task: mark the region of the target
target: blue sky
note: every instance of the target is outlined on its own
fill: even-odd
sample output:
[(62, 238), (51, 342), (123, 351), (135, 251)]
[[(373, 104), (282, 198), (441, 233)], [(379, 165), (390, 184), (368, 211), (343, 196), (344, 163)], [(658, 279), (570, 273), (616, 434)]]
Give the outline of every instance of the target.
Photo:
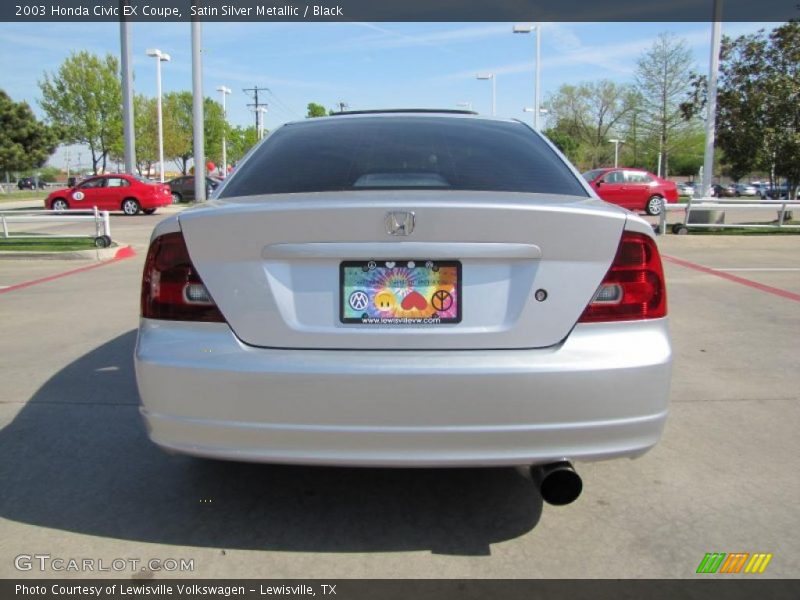
[[(235, 92), (227, 98), (229, 119), (233, 125), (250, 125), (254, 118), (245, 105), (251, 101), (241, 90), (256, 85), (270, 88), (266, 126), (271, 129), (286, 121), (304, 117), (307, 103), (313, 101), (332, 108), (338, 101), (346, 101), (352, 109), (399, 107), (456, 108), (459, 102), (470, 102), (477, 112), (491, 112), (491, 82), (475, 80), (476, 72), (497, 73), (497, 115), (526, 118), (522, 108), (533, 104), (533, 76), (534, 36), (511, 34), (512, 23), (205, 23), (203, 27), (204, 85), (206, 95), (219, 99), (215, 88), (224, 84)], [(620, 82), (632, 81), (637, 59), (661, 32), (669, 31), (684, 38), (692, 51), (698, 71), (707, 71), (710, 40), (710, 23), (546, 23), (542, 25), (542, 100), (562, 84), (607, 78)], [(54, 71), (70, 52), (85, 49), (98, 54), (119, 53), (119, 25), (115, 23), (0, 23), (0, 86), (16, 100), (27, 100), (40, 114), (38, 81), (45, 70)], [(133, 24), (133, 46), (136, 93), (155, 95), (155, 64), (144, 51), (155, 46), (173, 57), (163, 68), (163, 91), (191, 90), (190, 25), (186, 23)], [(733, 23), (723, 25), (724, 34), (737, 35), (773, 26), (767, 23)]]

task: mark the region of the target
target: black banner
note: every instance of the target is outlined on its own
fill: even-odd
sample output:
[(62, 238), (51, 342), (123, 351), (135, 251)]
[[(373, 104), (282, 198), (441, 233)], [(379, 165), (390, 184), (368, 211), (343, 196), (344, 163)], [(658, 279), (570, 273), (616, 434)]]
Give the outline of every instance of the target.
[(263, 599), (276, 597), (291, 600), (310, 598), (340, 600), (468, 600), (500, 597), (505, 600), (566, 599), (572, 598), (624, 600), (628, 599), (671, 600), (678, 598), (724, 598), (728, 600), (779, 600), (800, 598), (800, 580), (766, 580), (751, 576), (735, 578), (710, 575), (687, 580), (373, 580), (194, 580), (185, 579), (137, 581), (133, 580), (0, 580), (0, 597), (6, 600), (16, 598), (74, 600), (87, 598), (123, 600), (134, 598), (150, 598), (184, 600), (199, 600), (221, 598)]
[[(462, 22), (488, 21), (591, 22), (699, 22), (715, 20), (714, 13), (715, 0), (389, 0), (315, 0), (311, 3), (262, 0), (4, 0), (0, 5), (0, 21), (19, 22), (48, 21), (118, 21), (123, 18), (133, 21), (159, 22), (199, 20), (220, 22), (287, 21)], [(781, 22), (800, 17), (800, 0), (717, 0), (720, 4), (721, 20), (727, 22), (771, 21)]]

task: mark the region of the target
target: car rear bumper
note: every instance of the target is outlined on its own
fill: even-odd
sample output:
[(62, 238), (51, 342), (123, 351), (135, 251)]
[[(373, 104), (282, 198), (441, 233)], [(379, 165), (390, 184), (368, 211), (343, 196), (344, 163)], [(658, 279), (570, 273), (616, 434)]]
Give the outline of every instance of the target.
[(205, 457), (260, 462), (379, 466), (464, 466), (537, 464), (561, 459), (592, 460), (643, 454), (659, 440), (666, 419), (671, 356), (667, 319), (623, 323), (578, 325), (563, 344), (551, 348), (527, 350), (406, 351), (300, 350), (254, 348), (241, 343), (226, 324), (170, 322), (142, 319), (135, 358), (142, 412), (152, 441), (168, 450)]
[(172, 197), (171, 193), (167, 195), (160, 194), (156, 196), (144, 197), (140, 200), (140, 204), (143, 209), (156, 208), (167, 206), (172, 204)]

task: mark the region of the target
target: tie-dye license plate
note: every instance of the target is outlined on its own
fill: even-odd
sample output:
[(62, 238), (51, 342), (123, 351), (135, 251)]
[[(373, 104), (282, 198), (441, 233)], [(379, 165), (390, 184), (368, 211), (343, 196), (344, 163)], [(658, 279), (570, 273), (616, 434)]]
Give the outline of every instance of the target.
[(397, 260), (344, 261), (340, 265), (340, 320), (344, 323), (355, 323), (371, 325), (434, 325), (461, 322), (461, 263), (457, 261)]

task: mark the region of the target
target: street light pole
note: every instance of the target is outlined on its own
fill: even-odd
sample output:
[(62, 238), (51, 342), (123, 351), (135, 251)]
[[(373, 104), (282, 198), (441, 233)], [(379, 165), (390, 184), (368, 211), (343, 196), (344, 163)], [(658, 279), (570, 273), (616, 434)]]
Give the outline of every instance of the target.
[(616, 168), (618, 167), (619, 159), (619, 144), (624, 143), (624, 140), (619, 139), (611, 139), (607, 140), (611, 143), (614, 143), (615, 147), (615, 151), (614, 166)]
[(712, 23), (711, 51), (708, 82), (705, 126), (706, 130), (702, 184), (699, 197), (709, 197), (713, 180), (715, 135), (716, 114), (717, 106), (717, 82), (718, 78), (721, 38), (722, 0), (714, 0), (714, 19)]
[(479, 80), (492, 80), (492, 116), (496, 116), (496, 74), (494, 73), (477, 74), (476, 77)]
[(133, 174), (136, 166), (135, 147), (135, 133), (133, 99), (133, 63), (131, 53), (132, 46), (131, 25), (127, 18), (122, 17), (120, 21), (120, 42), (122, 97), (124, 150), (125, 172)]
[(202, 77), (202, 57), (201, 50), (202, 24), (199, 19), (195, 18), (191, 22), (192, 74), (193, 118), (193, 146), (195, 202), (202, 202), (206, 200), (206, 176), (204, 126), (204, 103)]
[(535, 37), (535, 53), (534, 80), (535, 88), (533, 113), (534, 129), (540, 130), (540, 118), (541, 112), (540, 107), (541, 101), (540, 70), (541, 36), (541, 27), (539, 23), (532, 25), (520, 24), (513, 26), (513, 33), (522, 34), (534, 33)]
[(165, 182), (164, 171), (163, 129), (162, 102), (161, 63), (170, 61), (170, 55), (162, 52), (160, 49), (148, 49), (146, 53), (148, 56), (156, 58), (156, 75), (157, 97), (157, 111), (158, 131), (159, 153), (159, 163), (160, 183)]
[(226, 100), (226, 96), (232, 93), (232, 90), (224, 85), (217, 87), (217, 91), (221, 92), (222, 98), (223, 119), (225, 124), (225, 129), (223, 133), (222, 146), (222, 168), (223, 176), (227, 176), (227, 160), (226, 137), (227, 123)]
[(264, 133), (264, 115), (269, 111), (263, 104), (254, 110), (256, 114), (257, 132), (257, 136), (258, 140), (262, 140)]

